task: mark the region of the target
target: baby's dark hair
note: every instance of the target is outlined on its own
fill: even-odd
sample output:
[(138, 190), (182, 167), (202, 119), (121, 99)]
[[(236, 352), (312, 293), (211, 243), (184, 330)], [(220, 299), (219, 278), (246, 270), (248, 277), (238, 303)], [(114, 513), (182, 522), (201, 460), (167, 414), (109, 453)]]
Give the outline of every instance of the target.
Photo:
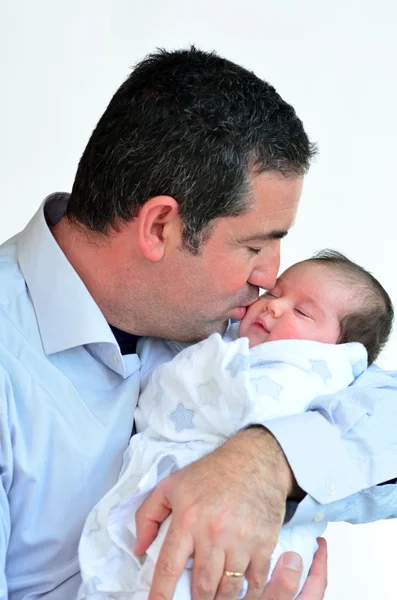
[(340, 276), (343, 284), (349, 283), (349, 291), (354, 292), (359, 303), (353, 303), (354, 307), (351, 312), (341, 317), (340, 324), (340, 335), (337, 343), (360, 342), (365, 346), (368, 354), (368, 365), (372, 364), (376, 359), (388, 340), (392, 329), (394, 314), (393, 304), (388, 294), (376, 278), (369, 272), (337, 251), (326, 249), (318, 252), (307, 261), (321, 262), (332, 271), (334, 275)]

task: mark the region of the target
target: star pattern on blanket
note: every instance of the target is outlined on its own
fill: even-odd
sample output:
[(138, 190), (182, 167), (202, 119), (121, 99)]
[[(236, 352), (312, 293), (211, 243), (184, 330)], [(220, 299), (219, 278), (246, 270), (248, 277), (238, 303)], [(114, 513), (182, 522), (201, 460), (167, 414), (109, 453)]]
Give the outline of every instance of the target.
[(323, 360), (316, 360), (310, 359), (311, 368), (312, 372), (313, 372), (321, 377), (324, 383), (327, 383), (327, 381), (332, 379), (332, 376), (329, 370), (325, 361)]
[(182, 403), (178, 403), (177, 408), (173, 411), (168, 414), (170, 418), (174, 423), (175, 429), (177, 433), (187, 429), (195, 429), (195, 425), (193, 423), (193, 418), (196, 411), (186, 408)]
[(279, 384), (275, 382), (270, 378), (265, 376), (259, 378), (251, 380), (253, 387), (257, 394), (262, 396), (264, 395), (269, 396), (275, 400), (279, 400), (279, 394), (283, 387)]
[(221, 391), (217, 383), (213, 377), (206, 382), (197, 386), (198, 402), (200, 406), (210, 406), (214, 408), (219, 408), (219, 399), (221, 396)]
[(98, 511), (97, 509), (93, 509), (89, 517), (89, 519), (87, 524), (88, 526), (85, 535), (88, 538), (92, 536), (94, 534), (100, 531), (101, 531), (101, 526), (98, 520)]
[(230, 371), (232, 378), (235, 378), (239, 373), (248, 369), (250, 365), (250, 361), (249, 356), (244, 355), (238, 352), (232, 359), (229, 363), (226, 368), (227, 371)]

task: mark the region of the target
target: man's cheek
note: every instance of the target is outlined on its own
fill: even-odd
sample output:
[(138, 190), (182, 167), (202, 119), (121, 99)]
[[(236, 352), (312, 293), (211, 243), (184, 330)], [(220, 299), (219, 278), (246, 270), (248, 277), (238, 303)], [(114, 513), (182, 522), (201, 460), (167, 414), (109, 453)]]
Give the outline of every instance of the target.
[[(228, 286), (227, 286), (231, 293), (241, 291), (247, 284), (247, 280), (241, 277), (241, 274), (237, 273), (240, 276), (236, 277), (235, 275), (236, 271), (234, 270), (224, 271), (223, 276), (227, 278)], [(226, 276), (229, 275), (229, 277)]]

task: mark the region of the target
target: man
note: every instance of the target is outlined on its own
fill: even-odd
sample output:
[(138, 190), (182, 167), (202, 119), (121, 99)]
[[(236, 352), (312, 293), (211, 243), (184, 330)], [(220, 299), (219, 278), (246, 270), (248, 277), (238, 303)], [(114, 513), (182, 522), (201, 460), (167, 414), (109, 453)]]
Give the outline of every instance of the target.
[[(272, 288), (279, 266), (279, 245), (295, 219), (303, 179), (314, 151), (294, 110), (280, 98), (273, 88), (236, 64), (194, 49), (184, 51), (160, 52), (141, 62), (114, 96), (94, 132), (81, 159), (71, 194), (51, 195), (25, 230), (1, 247), (0, 294), (0, 415), (1, 599), (22, 600), (29, 598), (71, 600), (79, 586), (78, 541), (87, 513), (117, 480), (131, 432), (139, 388), (140, 359), (135, 353), (136, 336), (151, 335), (192, 342), (225, 329), (230, 318), (240, 319), (261, 288)], [(382, 437), (393, 440), (394, 430), (385, 431), (385, 405), (394, 411), (394, 375), (374, 372), (351, 390), (318, 403), (318, 411), (261, 424), (242, 432), (209, 455), (163, 481), (143, 505), (137, 518), (139, 541), (137, 551), (144, 551), (156, 535), (158, 524), (172, 511), (172, 521), (153, 580), (151, 600), (170, 600), (188, 557), (194, 553), (193, 596), (199, 600), (237, 598), (243, 572), (249, 583), (246, 599), (292, 600), (300, 575), (299, 557), (289, 552), (276, 568), (272, 581), (265, 588), (271, 552), (284, 519), (332, 519), (332, 505), (396, 475), (393, 461), (377, 446), (376, 428), (382, 423)], [(325, 547), (323, 541), (300, 600), (321, 600), (325, 586)], [(354, 396), (353, 409), (337, 412), (341, 402)], [(360, 470), (355, 459), (360, 452), (366, 456), (368, 468)], [(346, 519), (356, 519), (346, 501)], [(350, 431), (355, 442), (355, 452), (350, 455)]]

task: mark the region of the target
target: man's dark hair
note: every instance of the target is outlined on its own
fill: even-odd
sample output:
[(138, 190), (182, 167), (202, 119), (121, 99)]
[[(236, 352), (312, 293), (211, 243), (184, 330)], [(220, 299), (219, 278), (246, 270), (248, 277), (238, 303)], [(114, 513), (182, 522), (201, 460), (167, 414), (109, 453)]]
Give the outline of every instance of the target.
[(353, 293), (352, 311), (341, 317), (340, 326), (340, 335), (337, 343), (360, 342), (365, 346), (368, 354), (368, 364), (372, 364), (376, 359), (388, 340), (392, 329), (394, 314), (393, 304), (388, 294), (376, 278), (369, 272), (337, 251), (327, 249), (316, 253), (309, 261), (323, 262), (344, 285), (349, 284), (348, 291)]
[(106, 233), (120, 223), (132, 220), (147, 200), (158, 195), (169, 195), (178, 202), (183, 225), (183, 239), (187, 248), (196, 253), (213, 219), (226, 216), (237, 216), (249, 210), (249, 173), (276, 172), (286, 177), (301, 176), (306, 172), (316, 151), (293, 108), (280, 97), (273, 87), (248, 70), (213, 53), (209, 53), (193, 48), (169, 52), (160, 50), (141, 61), (114, 95), (96, 127), (80, 160), (67, 211), (68, 217), (93, 231)]

